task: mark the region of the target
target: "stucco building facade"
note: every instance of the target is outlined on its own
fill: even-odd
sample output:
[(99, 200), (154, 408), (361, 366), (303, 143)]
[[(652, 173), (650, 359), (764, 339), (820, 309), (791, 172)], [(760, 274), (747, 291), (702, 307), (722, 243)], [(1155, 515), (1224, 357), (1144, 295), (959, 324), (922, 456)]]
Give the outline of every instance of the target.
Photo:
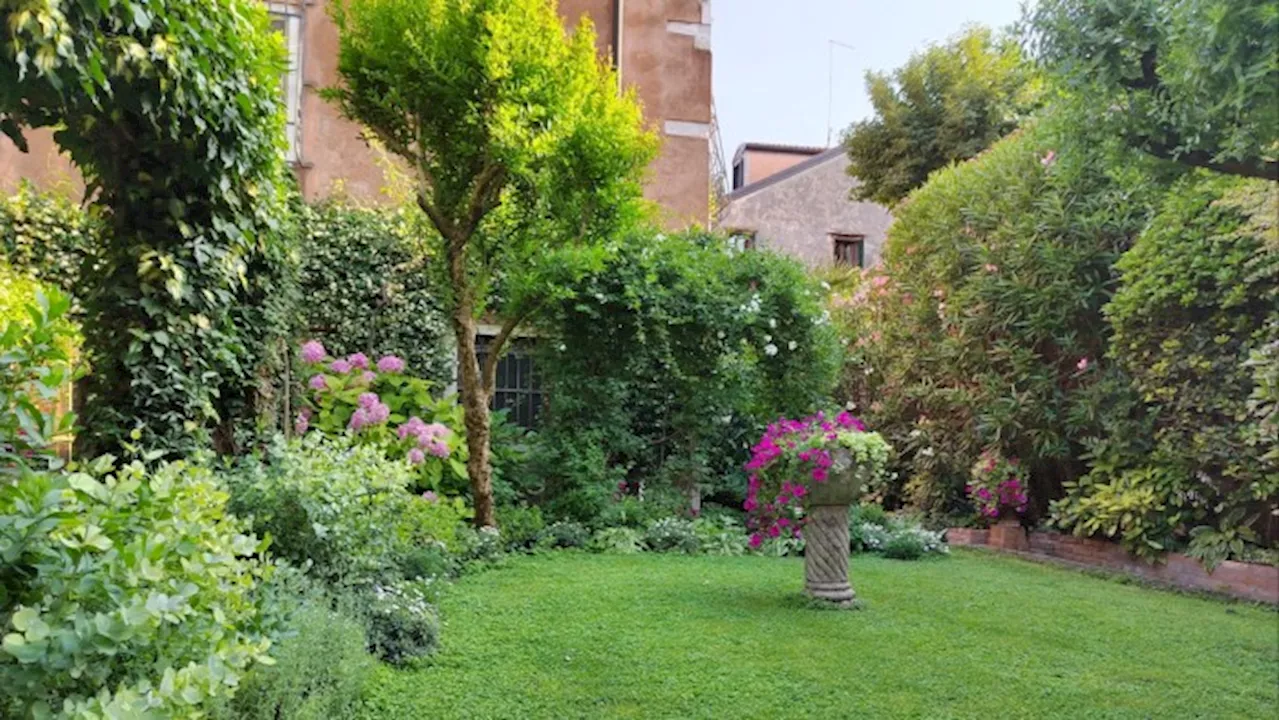
[(847, 173), (848, 160), (843, 148), (820, 149), (746, 144), (734, 155), (734, 189), (726, 196), (717, 218), (717, 226), (735, 236), (736, 241), (746, 248), (765, 249), (793, 256), (811, 268), (819, 268), (842, 264), (868, 267), (877, 263), (892, 217), (887, 209), (875, 203), (855, 201), (850, 196), (858, 181)]
[[(620, 83), (637, 88), (646, 121), (663, 139), (660, 154), (651, 165), (645, 195), (657, 205), (664, 224), (670, 227), (709, 222), (711, 90), (710, 0), (562, 0), (558, 6), (566, 28), (573, 29), (584, 14), (594, 22), (600, 52), (620, 70)], [(363, 202), (382, 202), (387, 158), (380, 158), (365, 142), (357, 125), (341, 117), (336, 108), (318, 96), (320, 89), (337, 84), (338, 32), (326, 9), (331, 0), (290, 0), (267, 3), (289, 51), (291, 68), (281, 84), (288, 119), (289, 157), (304, 197), (315, 201), (340, 189), (347, 196)], [(23, 177), (43, 187), (61, 187), (74, 194), (83, 189), (77, 172), (57, 149), (48, 130), (27, 131), (31, 152), (22, 154), (8, 139), (0, 135), (0, 191), (11, 191)]]

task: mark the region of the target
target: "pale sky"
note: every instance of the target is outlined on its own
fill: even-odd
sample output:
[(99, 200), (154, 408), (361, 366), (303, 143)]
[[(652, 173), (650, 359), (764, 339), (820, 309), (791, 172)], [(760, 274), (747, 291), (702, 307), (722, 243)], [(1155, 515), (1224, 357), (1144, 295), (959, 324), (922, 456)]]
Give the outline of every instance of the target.
[(726, 165), (730, 165), (737, 144), (748, 141), (827, 146), (828, 108), (828, 39), (853, 46), (854, 50), (835, 46), (831, 97), (832, 143), (838, 142), (840, 132), (853, 122), (872, 114), (864, 80), (866, 70), (890, 70), (903, 64), (913, 52), (953, 36), (969, 23), (1002, 28), (1020, 17), (1020, 0), (712, 0), (713, 93)]

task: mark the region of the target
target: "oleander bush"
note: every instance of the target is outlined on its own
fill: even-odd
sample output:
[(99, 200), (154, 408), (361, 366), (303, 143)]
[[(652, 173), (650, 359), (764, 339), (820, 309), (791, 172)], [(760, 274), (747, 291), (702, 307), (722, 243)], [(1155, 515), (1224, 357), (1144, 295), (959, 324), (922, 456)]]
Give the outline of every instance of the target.
[(0, 683), (0, 714), (9, 717), (197, 717), (210, 702), (232, 694), (240, 678), (258, 661), (267, 662), (270, 643), (258, 587), (274, 570), (262, 556), (268, 542), (256, 539), (247, 524), (228, 513), (228, 495), (207, 467), (179, 461), (146, 469), (139, 462), (114, 468), (110, 457), (102, 457), (81, 473), (25, 473), (15, 482), (0, 483)]

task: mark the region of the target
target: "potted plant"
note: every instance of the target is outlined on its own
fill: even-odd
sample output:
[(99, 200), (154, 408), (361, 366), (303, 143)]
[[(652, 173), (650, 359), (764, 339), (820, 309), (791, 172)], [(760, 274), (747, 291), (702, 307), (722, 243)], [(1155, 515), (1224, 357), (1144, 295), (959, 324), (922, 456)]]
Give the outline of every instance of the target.
[(988, 539), (990, 544), (1001, 548), (1019, 550), (1026, 549), (1026, 536), (1021, 526), (1021, 516), (1026, 512), (1028, 503), (1026, 472), (1016, 457), (1007, 457), (997, 448), (992, 447), (984, 451), (971, 469), (971, 483), (964, 489), (983, 520), (994, 525)]
[(863, 486), (883, 474), (890, 448), (879, 434), (866, 432), (863, 422), (844, 411), (830, 419), (822, 413), (800, 420), (783, 419), (770, 425), (758, 443), (752, 449), (752, 458), (745, 466), (749, 474), (747, 498), (744, 504), (752, 531), (750, 546), (759, 547), (766, 538), (777, 538), (786, 533), (796, 537), (804, 536), (806, 592), (813, 597), (848, 607), (856, 597), (848, 578), (849, 541), (848, 512)]

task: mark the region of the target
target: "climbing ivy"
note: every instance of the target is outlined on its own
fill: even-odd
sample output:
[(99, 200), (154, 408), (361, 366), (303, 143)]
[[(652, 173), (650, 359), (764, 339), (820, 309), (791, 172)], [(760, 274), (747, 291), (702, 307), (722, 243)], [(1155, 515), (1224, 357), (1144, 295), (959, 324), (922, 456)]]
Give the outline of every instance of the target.
[[(84, 334), (95, 372), (88, 380), (85, 431), (79, 438), (92, 450), (112, 450), (130, 442), (180, 453), (211, 441), (253, 381), (264, 338), (242, 326), (262, 315), (257, 309), (271, 289), (253, 281), (265, 268), (287, 263), (289, 255), (279, 223), (283, 208), (283, 116), (277, 94), (278, 76), (286, 65), (282, 43), (270, 28), (265, 6), (255, 0), (0, 0), (6, 34), (0, 57), (0, 129), (25, 150), (21, 127), (54, 127), (56, 141), (79, 168), (105, 223), (96, 272), (85, 278), (79, 293), (86, 310)], [(219, 432), (219, 449), (230, 449), (231, 433)]]

